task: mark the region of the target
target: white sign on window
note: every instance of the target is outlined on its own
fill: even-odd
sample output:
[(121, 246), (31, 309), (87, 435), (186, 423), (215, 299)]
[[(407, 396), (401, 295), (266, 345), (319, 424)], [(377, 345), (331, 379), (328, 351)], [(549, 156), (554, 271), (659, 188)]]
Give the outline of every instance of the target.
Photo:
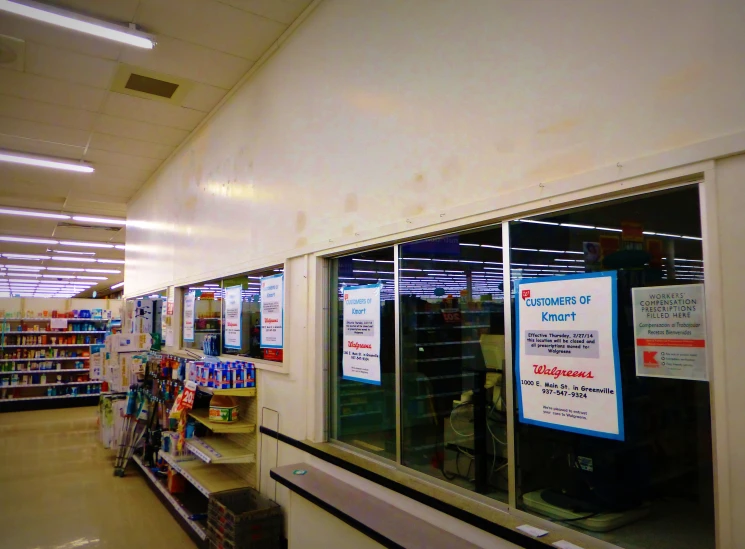
[(261, 305), (260, 348), (283, 348), (283, 319), (284, 307), (283, 303), (284, 289), (283, 285), (284, 277), (283, 273), (271, 276), (261, 278), (261, 289), (260, 293)]
[(225, 288), (225, 347), (232, 349), (241, 349), (242, 289), (241, 285)]
[(184, 299), (183, 322), (183, 340), (189, 342), (194, 342), (194, 329), (195, 303), (196, 295), (194, 291), (192, 291), (185, 294)]
[(617, 340), (616, 272), (603, 272), (518, 281), (516, 290), (518, 347), (516, 369), (517, 374), (519, 418), (521, 422), (572, 432), (624, 441), (621, 379)]
[(380, 306), (381, 284), (346, 287), (343, 291), (343, 379), (378, 385), (381, 384), (380, 342), (381, 328), (381, 311)]
[(636, 288), (632, 290), (635, 342), (636, 372), (638, 376), (657, 377), (707, 381), (706, 336), (704, 297), (704, 287), (701, 283), (688, 285)]

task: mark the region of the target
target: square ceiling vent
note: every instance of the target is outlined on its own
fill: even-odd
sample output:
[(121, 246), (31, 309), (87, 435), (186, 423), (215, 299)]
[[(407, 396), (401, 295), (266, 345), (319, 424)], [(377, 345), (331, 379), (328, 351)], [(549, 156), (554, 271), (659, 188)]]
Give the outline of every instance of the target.
[(166, 102), (176, 105), (181, 105), (186, 96), (193, 86), (192, 81), (124, 64), (120, 64), (114, 79), (111, 90), (115, 92), (131, 95), (142, 98)]

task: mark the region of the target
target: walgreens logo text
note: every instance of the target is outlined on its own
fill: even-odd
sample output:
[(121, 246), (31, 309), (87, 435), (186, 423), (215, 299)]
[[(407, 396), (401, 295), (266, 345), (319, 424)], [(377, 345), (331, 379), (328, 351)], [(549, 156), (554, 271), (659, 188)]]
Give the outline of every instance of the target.
[(359, 343), (354, 341), (350, 341), (348, 342), (348, 346), (349, 348), (360, 349), (372, 349), (372, 345), (371, 344)]

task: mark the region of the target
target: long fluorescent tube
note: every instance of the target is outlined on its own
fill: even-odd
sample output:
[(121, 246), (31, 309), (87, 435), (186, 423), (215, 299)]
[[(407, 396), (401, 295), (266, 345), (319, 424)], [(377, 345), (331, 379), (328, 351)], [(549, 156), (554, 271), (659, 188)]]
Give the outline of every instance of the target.
[(68, 241), (59, 241), (59, 245), (72, 246), (86, 247), (103, 248), (114, 248), (114, 244), (110, 244), (95, 242), (90, 242)]
[(70, 219), (70, 215), (41, 212), (19, 210), (9, 209), (0, 209), (0, 214), (7, 215), (12, 215), (32, 217), (46, 218), (55, 219)]
[(126, 225), (126, 219), (110, 218), (91, 217), (85, 216), (74, 216), (71, 218), (75, 221), (106, 224), (115, 225)]
[(80, 262), (91, 263), (95, 263), (97, 259), (90, 258), (84, 257), (86, 258), (75, 257), (55, 256), (50, 259), (57, 261)]
[(35, 260), (33, 261), (50, 259), (50, 256), (39, 255), (29, 254), (18, 254), (8, 253), (6, 254), (2, 254), (2, 256), (8, 259), (12, 259), (16, 260), (20, 259), (25, 260)]
[(73, 255), (95, 255), (96, 252), (83, 252), (75, 251), (53, 250), (47, 250), (48, 252), (50, 251), (55, 253)]
[[(50, 168), (85, 173), (90, 173), (94, 172), (94, 168), (89, 165), (82, 163), (67, 162), (29, 155), (21, 154), (8, 151), (0, 151), (0, 162), (6, 162), (32, 166)], [(8, 3), (8, 0), (0, 0), (0, 10), (4, 3)]]
[(121, 43), (145, 49), (152, 49), (156, 42), (145, 33), (82, 15), (29, 0), (0, 0), (0, 10), (61, 27)]
[(94, 273), (101, 273), (116, 274), (120, 274), (121, 272), (120, 270), (108, 269), (85, 269), (85, 272)]
[(29, 243), (46, 244), (50, 244), (54, 245), (59, 243), (55, 240), (26, 237), (0, 236), (0, 241), (10, 242)]
[(122, 282), (116, 284), (110, 287), (111, 290), (114, 290), (119, 288), (123, 286), (124, 284), (123, 280)]
[[(105, 259), (99, 259), (95, 261), (99, 262), (97, 263), (116, 264), (125, 264), (125, 260)], [(57, 259), (62, 259), (60, 258), (54, 258)]]

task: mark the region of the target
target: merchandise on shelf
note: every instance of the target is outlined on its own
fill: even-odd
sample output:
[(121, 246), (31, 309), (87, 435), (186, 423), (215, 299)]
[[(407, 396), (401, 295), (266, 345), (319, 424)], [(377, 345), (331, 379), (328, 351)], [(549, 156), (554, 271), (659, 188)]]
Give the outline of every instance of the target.
[(215, 360), (205, 360), (189, 362), (187, 367), (188, 375), (187, 379), (195, 382), (200, 386), (218, 389), (233, 389), (255, 387), (255, 367), (253, 363), (241, 361), (232, 361), (226, 362)]

